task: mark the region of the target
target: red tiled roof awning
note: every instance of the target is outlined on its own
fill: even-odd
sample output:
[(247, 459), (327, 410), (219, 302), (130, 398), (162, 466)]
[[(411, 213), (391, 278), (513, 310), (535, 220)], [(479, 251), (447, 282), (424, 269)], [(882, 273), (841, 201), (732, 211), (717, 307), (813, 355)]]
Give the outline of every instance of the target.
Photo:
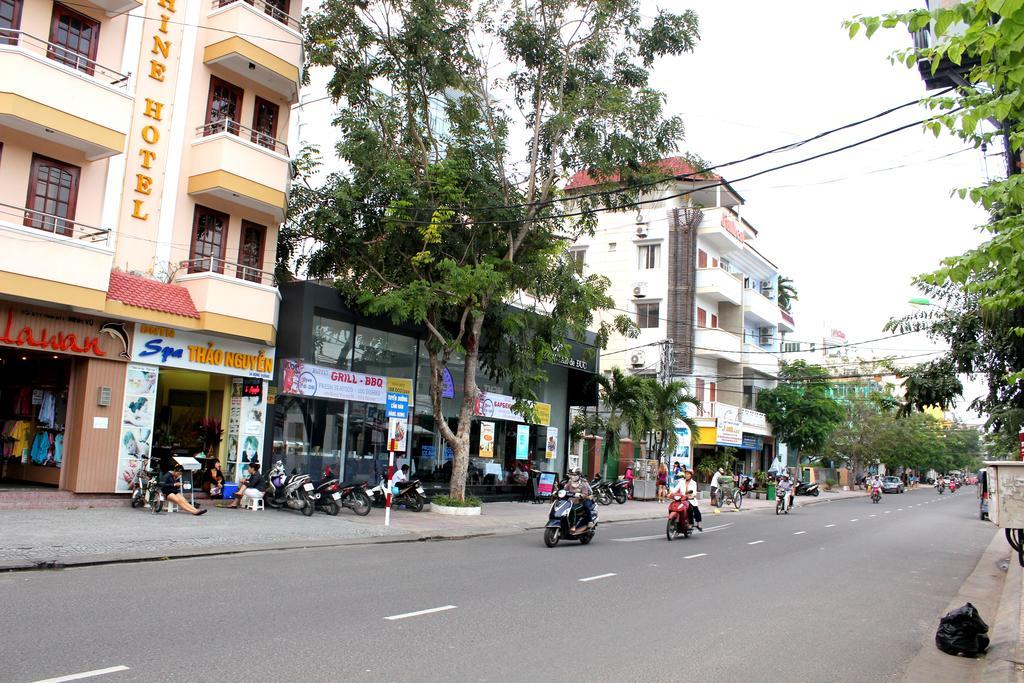
[(188, 290), (180, 285), (168, 284), (118, 271), (112, 271), (107, 296), (108, 300), (118, 301), (129, 306), (190, 318), (199, 319), (200, 317)]
[[(652, 169), (662, 173), (666, 176), (691, 176), (690, 180), (721, 180), (721, 177), (713, 173), (701, 173), (696, 169), (683, 157), (668, 157), (657, 162)], [(596, 178), (586, 171), (577, 171), (566, 186), (565, 190), (573, 190), (605, 183), (613, 183), (619, 181), (620, 175), (616, 172), (606, 177), (600, 176)]]

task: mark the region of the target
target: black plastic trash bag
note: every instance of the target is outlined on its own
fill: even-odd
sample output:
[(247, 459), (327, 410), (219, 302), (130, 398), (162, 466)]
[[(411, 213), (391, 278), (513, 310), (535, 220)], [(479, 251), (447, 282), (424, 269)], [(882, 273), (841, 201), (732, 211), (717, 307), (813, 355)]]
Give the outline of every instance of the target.
[(971, 657), (975, 657), (985, 652), (990, 641), (987, 635), (988, 627), (972, 604), (968, 602), (962, 607), (952, 610), (940, 619), (940, 624), (935, 636), (936, 646), (947, 654)]

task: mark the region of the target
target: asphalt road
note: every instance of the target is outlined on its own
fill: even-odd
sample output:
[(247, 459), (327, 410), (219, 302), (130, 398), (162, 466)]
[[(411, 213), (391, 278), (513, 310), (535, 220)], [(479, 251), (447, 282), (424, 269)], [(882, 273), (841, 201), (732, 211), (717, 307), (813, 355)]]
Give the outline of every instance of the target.
[(668, 543), (661, 520), (601, 526), (591, 546), (568, 542), (545, 549), (540, 532), (471, 540), (286, 551), (0, 575), (0, 681), (32, 682), (90, 671), (128, 667), (90, 679), (106, 683), (124, 681), (423, 680), (530, 681), (549, 676), (595, 680), (712, 680), (870, 681), (895, 679), (934, 630), (939, 617), (992, 539), (995, 527), (978, 521), (973, 488), (939, 497), (932, 488), (886, 497), (877, 506), (862, 498), (799, 509), (782, 518), (765, 511), (710, 515), (705, 505), (705, 533)]

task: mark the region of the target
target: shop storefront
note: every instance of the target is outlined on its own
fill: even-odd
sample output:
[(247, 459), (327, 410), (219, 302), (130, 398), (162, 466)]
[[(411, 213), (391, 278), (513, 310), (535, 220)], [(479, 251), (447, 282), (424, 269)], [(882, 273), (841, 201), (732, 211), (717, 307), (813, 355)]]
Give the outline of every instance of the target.
[[(128, 365), (124, 383), (123, 410), (119, 418), (120, 433), (115, 488), (116, 492), (127, 492), (135, 470), (152, 456), (163, 470), (171, 466), (173, 457), (189, 456), (198, 458), (205, 469), (220, 461), (228, 481), (236, 481), (247, 476), (249, 462), (262, 459), (266, 422), (268, 383), (274, 372), (274, 348), (205, 333), (144, 324), (138, 324), (132, 347), (132, 362)], [(197, 486), (204, 485), (201, 473), (197, 478)]]
[[(446, 489), (451, 474), (452, 452), (437, 429), (429, 394), (429, 365), (425, 344), (425, 331), (412, 326), (397, 326), (384, 319), (360, 316), (343, 305), (335, 289), (312, 283), (294, 283), (282, 286), (281, 328), (296, 331), (280, 338), (278, 348), (278, 378), (273, 393), (270, 460), (284, 460), (287, 466), (320, 477), (326, 468), (343, 479), (372, 482), (384, 475), (387, 465), (388, 398), (396, 396), (407, 402), (408, 451), (396, 456), (397, 465), (406, 464), (432, 494)], [(541, 389), (529, 423), (513, 409), (507, 387), (481, 376), (470, 436), (468, 492), (490, 498), (522, 498), (528, 493), (530, 469), (563, 473), (566, 460), (569, 405), (596, 405), (596, 391), (592, 391), (595, 360), (586, 360), (586, 347), (574, 343), (573, 357), (548, 368), (549, 382)], [(462, 399), (463, 359), (453, 358), (446, 367), (442, 406), (450, 427), (455, 430)]]
[(113, 467), (121, 392), (132, 347), (132, 325), (89, 315), (0, 300), (0, 478), (7, 484), (41, 485), (81, 492), (103, 491), (99, 473)]

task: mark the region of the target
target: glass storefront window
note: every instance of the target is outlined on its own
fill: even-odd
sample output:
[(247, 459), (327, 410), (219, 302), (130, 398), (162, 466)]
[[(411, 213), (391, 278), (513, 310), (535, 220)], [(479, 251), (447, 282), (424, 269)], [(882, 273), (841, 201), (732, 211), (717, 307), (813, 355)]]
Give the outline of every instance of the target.
[(356, 331), (353, 363), (351, 369), (361, 373), (411, 379), (415, 376), (417, 339), (407, 336), (363, 327), (359, 327)]
[[(384, 406), (360, 402), (349, 402), (349, 426), (345, 451), (345, 463), (344, 476), (347, 481), (369, 482), (374, 485), (386, 473), (388, 465), (387, 437), (388, 423)], [(400, 466), (403, 462), (396, 456), (396, 465)]]
[(344, 369), (350, 369), (353, 347), (354, 327), (353, 323), (348, 323), (322, 316), (313, 316), (313, 347), (314, 363)]
[(279, 397), (274, 412), (273, 449), (270, 467), (278, 460), (282, 460), (288, 473), (294, 468), (319, 480), (329, 467), (333, 476), (340, 476), (342, 452), (341, 447), (345, 424), (345, 402), (293, 397)]

